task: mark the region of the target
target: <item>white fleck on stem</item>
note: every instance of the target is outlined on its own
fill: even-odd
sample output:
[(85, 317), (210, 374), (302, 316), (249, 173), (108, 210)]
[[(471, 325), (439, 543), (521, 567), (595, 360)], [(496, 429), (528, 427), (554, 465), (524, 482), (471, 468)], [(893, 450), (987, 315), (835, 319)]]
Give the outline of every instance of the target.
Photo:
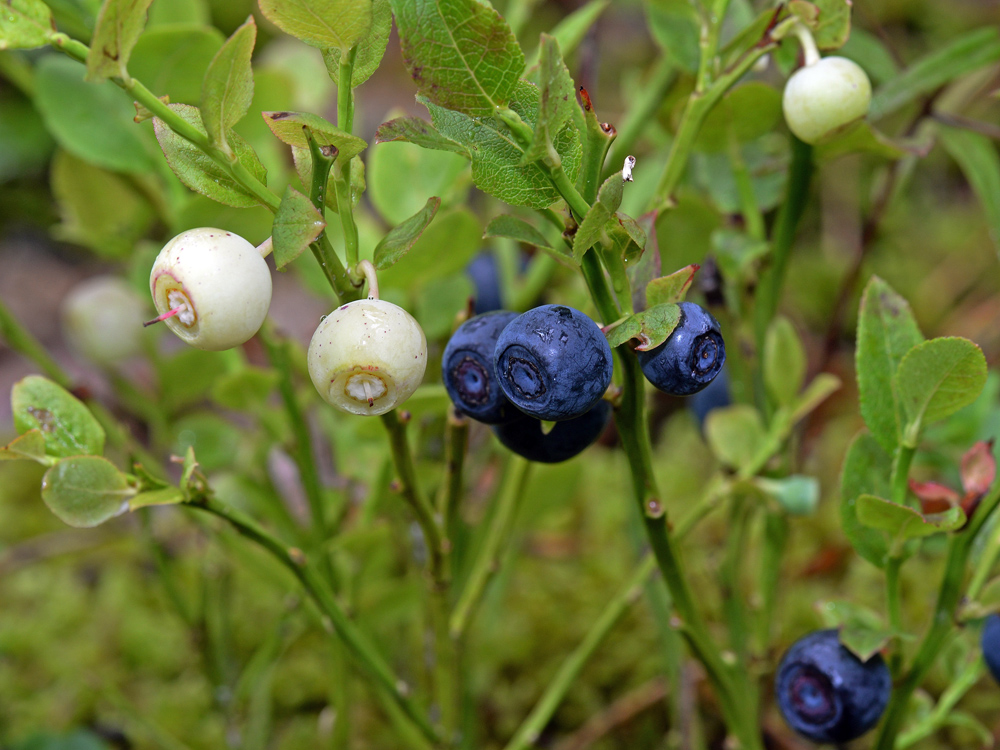
[(379, 299), (379, 291), (376, 270), (372, 263), (369, 260), (365, 259), (358, 262), (357, 269), (363, 273), (367, 282), (369, 290), (368, 299)]
[(270, 255), (273, 249), (273, 240), (272, 236), (268, 236), (267, 239), (256, 248), (262, 257), (266, 258), (269, 254)]
[(630, 155), (625, 158), (622, 173), (622, 178), (624, 182), (633, 182), (632, 170), (636, 163), (636, 157)]
[(803, 50), (805, 67), (813, 66), (821, 59), (819, 51), (814, 39), (808, 28), (803, 23), (796, 23), (792, 30), (798, 38)]

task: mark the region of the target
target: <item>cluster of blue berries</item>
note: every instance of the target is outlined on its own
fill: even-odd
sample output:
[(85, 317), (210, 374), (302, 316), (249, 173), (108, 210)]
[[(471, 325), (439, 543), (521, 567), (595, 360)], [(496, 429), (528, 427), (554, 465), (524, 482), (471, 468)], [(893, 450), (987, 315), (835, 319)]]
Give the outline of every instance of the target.
[[(500, 442), (514, 452), (534, 461), (555, 464), (579, 454), (603, 433), (612, 409), (603, 397), (612, 380), (613, 360), (610, 347), (600, 327), (582, 312), (564, 305), (543, 305), (520, 315), (503, 310), (475, 316), (458, 328), (445, 348), (442, 363), (444, 385), (459, 412), (492, 427)], [(639, 353), (639, 362), (648, 380), (661, 390), (674, 395), (689, 395), (707, 386), (721, 370), (726, 354), (718, 322), (700, 306), (681, 302), (681, 321), (667, 341), (650, 351)], [(545, 431), (543, 421), (557, 423)]]

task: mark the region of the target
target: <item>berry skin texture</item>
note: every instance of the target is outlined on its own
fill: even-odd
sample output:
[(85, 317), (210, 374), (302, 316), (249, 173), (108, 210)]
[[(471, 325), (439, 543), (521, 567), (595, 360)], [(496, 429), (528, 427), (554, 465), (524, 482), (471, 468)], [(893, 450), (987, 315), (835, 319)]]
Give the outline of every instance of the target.
[(775, 689), (778, 705), (786, 721), (792, 729), (814, 742), (837, 744), (849, 742), (867, 732), (877, 724), (889, 701), (891, 690), (890, 673), (881, 655), (877, 654), (864, 663), (839, 642), (837, 630), (831, 629), (812, 632), (796, 641), (781, 660), (775, 680)]
[(497, 311), (476, 316), (462, 324), (454, 333), (445, 348), (442, 359), (442, 375), (445, 387), (457, 410), (477, 421), (488, 424), (500, 424), (522, 416), (503, 393), (497, 380), (494, 364), (494, 353), (498, 337), (503, 330), (519, 314), (507, 311)]
[(871, 99), (871, 84), (863, 69), (852, 61), (842, 57), (833, 56), (824, 58), (795, 72), (786, 83), (783, 96), (783, 109), (787, 126), (799, 139), (809, 144), (817, 144), (831, 137), (867, 114)]
[(415, 319), (404, 309), (385, 300), (365, 299), (351, 302), (333, 310), (318, 326), (311, 340), (307, 354), (308, 370), (313, 383), (322, 398), (337, 409), (354, 414), (372, 416), (386, 413), (406, 401), (422, 382), (427, 362), (427, 346), (424, 332)]
[(220, 351), (243, 344), (259, 330), (268, 312), (272, 289), (270, 271), (257, 249), (244, 238), (224, 230), (212, 228), (198, 228), (181, 233), (167, 243), (156, 258), (150, 276), (150, 287), (155, 307), (161, 315), (181, 307), (179, 312), (163, 321), (177, 336), (193, 347), (205, 350)]
[(148, 311), (147, 305), (136, 291), (121, 277), (102, 275), (85, 280), (73, 288), (64, 300), (62, 307), (62, 325), (65, 339), (79, 354), (101, 367), (114, 367), (125, 360), (142, 352), (143, 332), (141, 321)]
[(580, 311), (561, 305), (545, 305), (530, 310), (514, 319), (499, 336), (495, 351), (495, 364), (497, 376), (504, 394), (522, 412), (537, 419), (555, 421), (572, 419), (583, 415), (599, 402), (611, 382), (613, 363), (610, 347), (597, 324)]
[(678, 325), (664, 343), (648, 351), (636, 351), (638, 361), (647, 380), (660, 390), (668, 394), (678, 396), (689, 396), (703, 389), (711, 383), (721, 371), (726, 357), (725, 346), (718, 321), (701, 306), (689, 302), (679, 302), (681, 315)]
[(1000, 615), (992, 614), (985, 621), (981, 636), (981, 646), (984, 659), (989, 670), (995, 680), (1000, 684)]
[(493, 430), (499, 441), (511, 451), (529, 460), (542, 463), (559, 463), (576, 456), (596, 441), (604, 431), (612, 410), (609, 402), (601, 400), (581, 417), (558, 422), (548, 434), (543, 433), (541, 421), (525, 415), (505, 424), (493, 426)]

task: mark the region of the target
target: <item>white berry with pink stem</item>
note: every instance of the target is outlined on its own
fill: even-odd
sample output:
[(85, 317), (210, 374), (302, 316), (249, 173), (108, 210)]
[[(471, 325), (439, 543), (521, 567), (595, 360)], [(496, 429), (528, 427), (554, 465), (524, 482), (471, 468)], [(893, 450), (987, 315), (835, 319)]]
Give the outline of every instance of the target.
[(181, 233), (168, 242), (155, 260), (150, 276), (150, 287), (155, 307), (160, 315), (150, 323), (163, 321), (182, 340), (196, 348), (215, 351), (232, 348), (246, 342), (259, 330), (268, 312), (272, 289), (270, 272), (262, 255), (268, 243), (258, 249), (239, 235), (217, 228), (198, 228)]

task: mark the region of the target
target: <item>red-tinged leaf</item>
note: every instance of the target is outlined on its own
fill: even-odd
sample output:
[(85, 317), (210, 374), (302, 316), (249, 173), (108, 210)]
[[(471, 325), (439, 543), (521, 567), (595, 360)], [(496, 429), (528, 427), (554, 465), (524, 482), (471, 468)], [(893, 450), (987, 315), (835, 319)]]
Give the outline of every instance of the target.
[(694, 279), (696, 273), (701, 267), (697, 264), (691, 264), (667, 276), (653, 279), (646, 286), (646, 302), (651, 307), (658, 304), (679, 303), (683, 300)]
[(983, 495), (989, 490), (996, 477), (996, 461), (992, 452), (993, 440), (977, 442), (962, 458), (960, 473), (963, 487), (969, 495)]
[(922, 513), (926, 515), (945, 512), (958, 503), (960, 499), (959, 494), (951, 488), (935, 482), (918, 482), (911, 480), (908, 487), (920, 501)]

